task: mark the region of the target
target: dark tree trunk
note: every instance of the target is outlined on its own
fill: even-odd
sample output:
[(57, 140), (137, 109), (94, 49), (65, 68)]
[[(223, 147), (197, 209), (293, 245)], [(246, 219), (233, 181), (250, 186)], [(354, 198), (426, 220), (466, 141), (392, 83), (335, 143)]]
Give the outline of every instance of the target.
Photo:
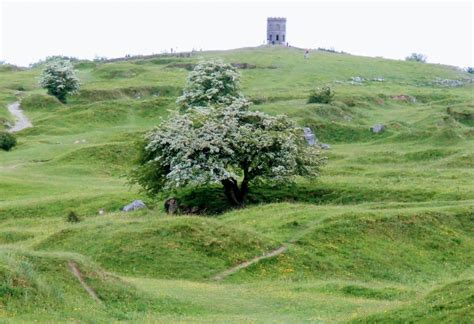
[(242, 182), (240, 188), (239, 188), (237, 180), (233, 179), (234, 178), (231, 178), (220, 181), (224, 187), (224, 191), (227, 198), (231, 205), (240, 207), (244, 205), (245, 201), (248, 191), (248, 182), (245, 178)]
[(239, 188), (238, 182), (233, 178), (229, 178), (221, 181), (224, 187), (224, 191), (227, 198), (231, 205), (241, 207), (245, 204), (245, 201), (249, 190), (248, 189), (249, 182), (251, 175), (249, 172), (249, 163), (245, 161), (241, 165), (243, 172), (243, 179)]

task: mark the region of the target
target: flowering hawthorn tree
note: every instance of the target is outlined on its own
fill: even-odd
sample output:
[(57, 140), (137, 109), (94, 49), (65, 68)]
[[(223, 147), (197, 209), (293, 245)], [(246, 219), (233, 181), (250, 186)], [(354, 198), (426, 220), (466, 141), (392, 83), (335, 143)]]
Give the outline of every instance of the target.
[[(204, 109), (199, 100), (199, 109), (189, 109), (184, 112), (174, 114), (166, 121), (148, 133), (141, 148), (141, 155), (139, 163), (132, 173), (131, 180), (140, 185), (151, 194), (183, 187), (218, 183), (222, 184), (226, 196), (231, 204), (241, 207), (245, 202), (250, 184), (258, 182), (291, 182), (296, 176), (317, 177), (324, 160), (317, 147), (306, 145), (301, 130), (285, 116), (271, 116), (261, 112), (249, 110), (249, 102), (240, 96), (226, 105), (215, 96), (217, 104), (209, 103)], [(206, 68), (197, 66), (198, 71)]]
[(189, 74), (186, 86), (183, 90), (183, 95), (177, 99), (177, 104), (184, 109), (190, 108), (205, 107), (216, 105), (228, 105), (237, 99), (242, 98), (240, 91), (240, 76), (234, 67), (219, 61), (211, 61), (198, 64), (193, 71)]
[(79, 90), (79, 81), (74, 71), (73, 66), (68, 60), (55, 59), (47, 63), (41, 74), (39, 83), (41, 87), (46, 88), (49, 94), (54, 96), (64, 103), (66, 102), (66, 95), (74, 93)]

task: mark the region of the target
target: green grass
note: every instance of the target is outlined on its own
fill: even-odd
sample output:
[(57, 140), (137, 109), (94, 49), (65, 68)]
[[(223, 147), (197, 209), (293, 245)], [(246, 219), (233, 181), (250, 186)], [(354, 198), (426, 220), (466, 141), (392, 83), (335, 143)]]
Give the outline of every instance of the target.
[[(8, 67), (0, 68), (0, 106), (19, 100), (34, 126), (17, 134), (18, 146), (10, 152), (0, 152), (0, 321), (70, 321), (101, 322), (113, 321), (164, 322), (438, 322), (467, 323), (472, 319), (474, 227), (474, 149), (472, 115), (473, 83), (453, 89), (432, 85), (435, 78), (468, 80), (470, 75), (450, 67), (314, 51), (306, 61), (300, 49), (261, 47), (229, 51), (199, 52), (188, 58), (162, 57), (107, 63), (81, 61), (75, 63), (82, 85), (80, 93), (69, 97), (66, 106), (48, 95), (36, 85), (41, 67), (21, 70)], [(127, 184), (126, 175), (135, 160), (135, 141), (176, 108), (175, 101), (185, 83), (188, 70), (199, 60), (218, 58), (230, 63), (246, 63), (255, 67), (241, 70), (243, 93), (254, 102), (253, 109), (273, 114), (286, 114), (301, 126), (311, 127), (320, 141), (331, 145), (321, 177), (278, 186), (252, 185), (246, 209), (230, 210), (218, 185), (176, 192), (181, 203), (206, 211), (204, 215), (171, 217), (162, 212), (165, 196), (152, 199)], [(265, 259), (216, 283), (209, 278), (234, 265), (284, 244), (289, 250), (271, 259)], [(328, 85), (336, 92), (332, 104), (306, 104), (311, 89)], [(103, 303), (95, 303), (66, 267), (71, 260), (77, 263), (87, 283), (96, 290)], [(118, 212), (122, 206), (134, 199), (144, 199), (151, 209), (129, 214)], [(75, 211), (83, 221), (74, 225), (65, 221), (68, 212)], [(368, 128), (379, 122), (387, 128), (380, 134), (372, 134)], [(368, 79), (361, 86), (347, 83), (354, 75)], [(12, 120), (6, 109), (0, 109), (0, 131), (5, 120)], [(97, 216), (98, 209), (105, 208), (107, 215)], [(369, 81), (383, 76), (384, 82)]]
[(470, 323), (474, 315), (474, 311), (472, 304), (474, 301), (474, 280), (461, 280), (446, 285), (431, 292), (423, 299), (412, 304), (383, 314), (376, 314), (360, 320), (354, 320), (354, 322), (382, 323), (405, 322), (417, 322), (432, 323), (436, 322), (451, 323)]
[(239, 263), (264, 252), (277, 245), (277, 242), (260, 239), (255, 233), (238, 230), (221, 225), (215, 220), (192, 217), (168, 218), (150, 219), (129, 221), (125, 223), (115, 223), (112, 218), (120, 216), (111, 216), (109, 223), (98, 220), (92, 223), (88, 222), (84, 224), (72, 226), (51, 236), (36, 246), (37, 249), (74, 251), (91, 257), (108, 270), (128, 276), (143, 276), (159, 278), (199, 279), (208, 278), (213, 274)]

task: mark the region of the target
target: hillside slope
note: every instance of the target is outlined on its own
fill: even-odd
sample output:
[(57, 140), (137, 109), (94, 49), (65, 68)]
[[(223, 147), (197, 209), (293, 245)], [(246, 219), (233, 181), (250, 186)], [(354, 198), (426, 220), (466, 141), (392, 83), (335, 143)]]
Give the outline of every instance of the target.
[[(37, 79), (42, 66), (26, 69), (0, 67), (0, 120), (11, 120), (5, 105), (18, 100), (34, 126), (17, 133), (18, 146), (10, 152), (0, 151), (0, 292), (0, 319), (56, 321), (66, 318), (84, 321), (127, 320), (143, 321), (288, 322), (313, 321), (334, 322), (435, 321), (468, 322), (472, 316), (474, 227), (474, 196), (473, 85), (471, 75), (448, 66), (389, 60), (315, 51), (305, 61), (303, 51), (293, 48), (263, 47), (219, 52), (198, 52), (189, 57), (160, 56), (111, 62), (75, 61), (83, 88), (64, 105), (38, 88)], [(125, 177), (135, 158), (135, 141), (175, 109), (175, 99), (180, 93), (190, 69), (201, 60), (218, 58), (237, 66), (242, 75), (242, 91), (255, 103), (251, 108), (273, 114), (286, 114), (303, 127), (310, 127), (321, 142), (329, 144), (328, 162), (319, 179), (274, 187), (251, 186), (248, 208), (229, 211), (219, 186), (177, 192), (180, 201), (208, 214), (191, 216), (169, 217), (162, 210), (163, 197), (153, 200), (127, 184)], [(287, 251), (247, 267), (218, 282), (211, 280), (217, 273), (284, 245)], [(336, 92), (332, 104), (306, 104), (310, 90), (328, 85)], [(67, 266), (74, 261), (103, 303), (96, 304)], [(120, 207), (134, 199), (143, 199), (152, 209), (128, 214), (119, 212)], [(66, 223), (65, 216), (73, 209), (82, 220), (78, 224)], [(374, 123), (386, 126), (380, 135), (368, 130)], [(106, 210), (106, 216), (97, 216), (100, 207)]]

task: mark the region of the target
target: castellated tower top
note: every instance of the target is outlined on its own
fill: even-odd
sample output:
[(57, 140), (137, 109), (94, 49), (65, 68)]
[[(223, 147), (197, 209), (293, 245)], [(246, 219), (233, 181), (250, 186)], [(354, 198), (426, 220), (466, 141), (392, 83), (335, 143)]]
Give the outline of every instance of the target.
[(267, 18), (267, 44), (286, 44), (287, 41), (286, 36), (286, 18), (280, 17), (271, 17)]

